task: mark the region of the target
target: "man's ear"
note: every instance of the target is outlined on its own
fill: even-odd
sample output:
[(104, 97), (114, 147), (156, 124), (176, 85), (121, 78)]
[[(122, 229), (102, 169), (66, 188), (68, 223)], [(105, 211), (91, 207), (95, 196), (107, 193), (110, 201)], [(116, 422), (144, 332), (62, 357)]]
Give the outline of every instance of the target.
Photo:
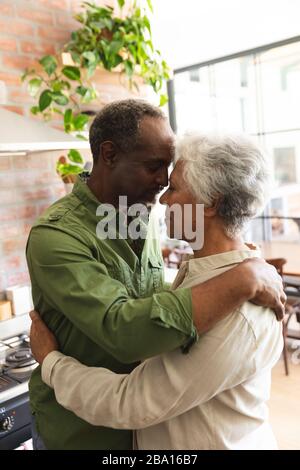
[(218, 208), (220, 204), (221, 200), (222, 199), (218, 197), (213, 203), (210, 207), (204, 207), (204, 213), (205, 217), (213, 217), (217, 215)]
[(117, 149), (115, 145), (112, 141), (104, 141), (100, 146), (100, 157), (107, 166), (112, 167), (116, 164), (117, 158)]

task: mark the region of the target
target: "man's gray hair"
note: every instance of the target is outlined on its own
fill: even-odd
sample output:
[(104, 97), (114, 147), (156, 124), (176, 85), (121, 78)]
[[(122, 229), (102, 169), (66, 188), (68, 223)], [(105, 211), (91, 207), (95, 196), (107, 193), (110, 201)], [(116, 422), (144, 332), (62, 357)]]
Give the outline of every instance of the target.
[(223, 220), (227, 235), (233, 237), (242, 230), (248, 220), (258, 214), (265, 204), (269, 192), (270, 176), (270, 168), (268, 160), (264, 152), (249, 137), (242, 135), (202, 135), (194, 132), (193, 134), (187, 134), (178, 140), (175, 158), (185, 162), (183, 176), (189, 190), (196, 198), (198, 203), (202, 203), (209, 207), (219, 198), (219, 203), (217, 207), (217, 213)]
[(127, 152), (133, 150), (136, 146), (138, 142), (140, 122), (145, 116), (156, 118), (165, 119), (164, 113), (158, 108), (143, 100), (135, 99), (127, 99), (125, 100), (115, 101), (105, 106), (97, 115), (94, 120), (90, 129), (89, 136), (90, 145), (94, 161), (97, 161), (99, 155), (101, 143), (105, 141), (112, 141), (118, 146), (121, 151)]

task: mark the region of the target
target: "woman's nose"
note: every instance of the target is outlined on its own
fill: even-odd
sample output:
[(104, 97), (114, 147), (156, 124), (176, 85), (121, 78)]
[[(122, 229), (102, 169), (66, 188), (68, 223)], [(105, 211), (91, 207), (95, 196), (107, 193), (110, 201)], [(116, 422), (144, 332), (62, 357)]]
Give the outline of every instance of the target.
[(167, 191), (166, 189), (159, 199), (160, 204), (167, 205), (168, 198), (167, 193), (168, 189)]

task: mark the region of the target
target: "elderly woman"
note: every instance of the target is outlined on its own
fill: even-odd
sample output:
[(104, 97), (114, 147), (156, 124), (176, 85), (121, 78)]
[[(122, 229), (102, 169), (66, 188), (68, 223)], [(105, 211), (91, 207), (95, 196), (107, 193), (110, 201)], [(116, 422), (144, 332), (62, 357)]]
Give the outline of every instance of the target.
[[(282, 338), (281, 326), (271, 311), (247, 302), (205, 334), (185, 354), (178, 350), (144, 361), (128, 375), (119, 375), (103, 368), (89, 368), (57, 351), (49, 353), (42, 364), (42, 379), (54, 389), (59, 403), (90, 423), (115, 428), (136, 430), (136, 444), (139, 449), (275, 449), (276, 444), (268, 419), (267, 403), (270, 394), (271, 370), (281, 354)], [(182, 263), (172, 288), (188, 287), (216, 276), (248, 258), (259, 256), (259, 252), (245, 245), (241, 234), (245, 224), (263, 206), (268, 179), (267, 162), (258, 147), (245, 137), (229, 137), (186, 135), (177, 144), (176, 166), (171, 175), (169, 187), (159, 200), (167, 206), (169, 233), (171, 237), (182, 231), (182, 238), (194, 245), (194, 255)], [(203, 204), (204, 224), (197, 221), (197, 204)], [(199, 230), (204, 230), (204, 246), (196, 240)], [(171, 211), (175, 204), (182, 208), (183, 217), (179, 220), (178, 211)]]

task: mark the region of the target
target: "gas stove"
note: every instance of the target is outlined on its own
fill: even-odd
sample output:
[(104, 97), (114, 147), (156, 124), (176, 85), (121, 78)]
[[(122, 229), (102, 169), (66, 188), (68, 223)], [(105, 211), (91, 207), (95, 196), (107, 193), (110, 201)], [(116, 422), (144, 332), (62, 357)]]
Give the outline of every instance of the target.
[(30, 427), (31, 419), (29, 406), (28, 387), (28, 382), (32, 372), (38, 365), (32, 355), (30, 348), (29, 339), (26, 333), (3, 340), (0, 340), (0, 449), (14, 449), (21, 443), (30, 438)]

